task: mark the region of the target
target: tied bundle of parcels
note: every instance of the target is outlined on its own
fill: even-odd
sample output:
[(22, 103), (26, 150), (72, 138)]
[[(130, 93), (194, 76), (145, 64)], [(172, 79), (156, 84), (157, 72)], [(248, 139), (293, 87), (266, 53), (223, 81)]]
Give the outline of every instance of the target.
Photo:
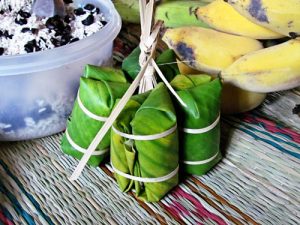
[[(143, 93), (135, 93), (126, 103), (124, 107), (113, 122), (112, 126), (98, 145), (88, 161), (89, 166), (98, 166), (106, 157), (110, 159), (112, 169), (121, 190), (126, 192), (134, 189), (137, 197), (148, 202), (158, 201), (179, 183), (179, 173), (202, 175), (208, 172), (221, 158), (219, 147), (220, 139), (220, 98), (222, 86), (219, 78), (213, 78), (207, 75), (180, 75), (176, 64), (168, 63), (176, 61), (174, 53), (168, 49), (157, 58), (156, 63), (169, 82), (158, 81), (154, 88)], [(62, 151), (80, 160), (87, 149), (112, 112), (117, 106), (121, 98), (129, 88), (132, 81), (141, 69), (138, 60), (140, 52), (138, 47), (134, 52), (125, 59), (121, 70), (87, 65), (83, 76), (80, 80), (80, 85), (77, 98), (65, 133), (62, 139)], [(172, 89), (185, 105), (180, 104), (170, 91)]]

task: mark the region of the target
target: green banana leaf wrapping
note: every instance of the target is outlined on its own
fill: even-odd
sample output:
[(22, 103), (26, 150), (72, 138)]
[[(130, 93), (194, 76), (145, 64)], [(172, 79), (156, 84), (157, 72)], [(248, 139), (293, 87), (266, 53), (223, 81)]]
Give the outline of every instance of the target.
[[(169, 81), (173, 79), (178, 73), (179, 75), (179, 70), (176, 61), (176, 55), (174, 51), (170, 49), (168, 49), (164, 51), (157, 57), (156, 62), (162, 72), (167, 80)], [(141, 52), (140, 48), (138, 47), (137, 47), (123, 60), (122, 65), (122, 70), (126, 72), (132, 79), (136, 79), (135, 78), (140, 70), (141, 69), (139, 63), (139, 56)], [(158, 81), (160, 81), (160, 79), (158, 76)]]
[[(109, 116), (115, 104), (117, 99), (121, 98), (128, 88), (130, 84), (127, 81), (124, 74), (121, 70), (105, 67), (100, 67), (89, 65), (85, 66), (85, 72), (84, 76), (80, 78), (79, 94), (79, 98), (76, 99), (70, 119), (67, 124), (67, 129), (62, 139), (61, 145), (63, 152), (80, 160), (84, 153), (74, 148), (74, 144), (70, 143), (71, 141), (83, 149), (87, 149), (97, 133), (103, 125), (105, 121), (100, 121), (93, 118), (86, 114), (80, 106), (80, 101), (87, 110), (96, 115), (105, 118)], [(98, 166), (105, 156), (105, 154), (99, 154), (99, 152), (103, 152), (103, 150), (108, 149), (110, 145), (110, 132), (108, 132), (98, 146), (93, 156), (89, 159), (88, 164), (94, 166)]]
[[(115, 176), (121, 190), (126, 192), (132, 189), (135, 189), (137, 197), (145, 201), (152, 202), (158, 201), (169, 191), (178, 184), (178, 174), (177, 170), (179, 161), (179, 152), (176, 113), (172, 101), (164, 84), (160, 83), (152, 90), (143, 94), (136, 95), (132, 97), (114, 123), (111, 133), (111, 163), (114, 168), (124, 173), (143, 178), (155, 178), (162, 177), (171, 173), (175, 172), (173, 176), (164, 181), (158, 182), (142, 182), (129, 179), (115, 172)], [(127, 134), (140, 135), (151, 135), (161, 133), (170, 130), (174, 130), (165, 136), (154, 140), (135, 140), (122, 137), (116, 130)]]
[[(220, 79), (211, 80), (211, 77), (206, 75), (177, 75), (171, 82), (172, 87), (176, 90), (177, 93), (187, 105), (187, 107), (183, 107), (178, 104), (177, 112), (180, 119), (178, 122), (180, 128), (180, 132), (179, 136), (180, 140), (181, 158), (182, 163), (181, 167), (186, 173), (198, 175), (202, 175), (209, 171), (222, 157), (219, 149), (220, 141), (220, 122), (218, 121), (220, 110), (220, 99), (222, 87)], [(213, 124), (217, 124), (207, 132), (194, 134), (183, 130), (183, 128), (194, 129), (201, 129), (208, 127)]]

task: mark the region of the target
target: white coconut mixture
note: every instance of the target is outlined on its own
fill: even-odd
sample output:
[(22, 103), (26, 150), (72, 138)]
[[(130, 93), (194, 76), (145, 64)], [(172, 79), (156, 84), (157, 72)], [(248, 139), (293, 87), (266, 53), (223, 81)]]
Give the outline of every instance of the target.
[[(87, 37), (100, 30), (106, 23), (105, 19), (100, 9), (90, 4), (83, 6), (83, 8), (76, 8), (72, 3), (66, 5), (66, 10), (67, 16), (65, 17), (39, 18), (31, 13), (32, 0), (28, 0), (16, 1), (17, 3), (11, 0), (11, 5), (8, 4), (9, 1), (0, 1), (0, 55), (10, 55), (23, 54), (55, 48)], [(51, 20), (60, 25), (60, 27), (49, 28), (49, 24), (47, 27), (47, 20), (51, 25)]]

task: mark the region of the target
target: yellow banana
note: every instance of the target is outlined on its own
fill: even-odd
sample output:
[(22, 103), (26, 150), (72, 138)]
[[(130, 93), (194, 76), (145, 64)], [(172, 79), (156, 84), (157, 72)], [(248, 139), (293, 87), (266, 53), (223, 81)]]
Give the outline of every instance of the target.
[(181, 28), (167, 29), (162, 38), (169, 48), (173, 49), (181, 61), (186, 61), (186, 64), (195, 69), (210, 74), (216, 74), (230, 65), (236, 60), (247, 53), (255, 51), (262, 48), (262, 44), (258, 41), (254, 39), (228, 34), (205, 28), (199, 27), (179, 27)]
[(203, 73), (190, 67), (189, 66), (182, 62), (178, 59), (176, 59), (178, 68), (180, 73), (181, 74), (185, 75), (198, 74)]
[(205, 6), (199, 7), (196, 12), (197, 17), (206, 23), (211, 27), (224, 32), (244, 36), (256, 39), (275, 39), (283, 37), (283, 35), (276, 32), (270, 30), (260, 25), (257, 25), (238, 13), (231, 5), (222, 0), (215, 0), (215, 1)]
[(287, 36), (295, 37), (300, 35), (300, 0), (242, 0), (228, 0), (228, 3), (232, 5), (240, 14), (246, 17), (253, 22), (261, 25), (272, 30)]
[[(221, 101), (221, 112), (224, 114), (235, 114), (249, 111), (255, 108), (261, 104), (264, 100), (266, 98), (266, 94), (264, 93), (259, 93), (247, 91), (234, 86), (234, 85), (226, 83), (223, 82), (222, 94)], [(202, 72), (197, 71), (192, 68), (191, 68), (178, 60), (177, 59), (177, 64), (181, 75), (182, 74), (188, 75), (195, 74), (202, 74)]]
[(235, 114), (249, 111), (255, 108), (261, 104), (264, 100), (266, 97), (266, 93), (260, 93), (248, 91), (244, 90), (233, 85), (225, 82), (223, 82), (223, 86), (221, 100), (221, 112), (224, 114)]
[(224, 81), (246, 90), (257, 92), (264, 92), (264, 93), (289, 89), (300, 86), (300, 40), (292, 39), (292, 40), (267, 48), (263, 49), (247, 54), (240, 58), (221, 73), (221, 75)]

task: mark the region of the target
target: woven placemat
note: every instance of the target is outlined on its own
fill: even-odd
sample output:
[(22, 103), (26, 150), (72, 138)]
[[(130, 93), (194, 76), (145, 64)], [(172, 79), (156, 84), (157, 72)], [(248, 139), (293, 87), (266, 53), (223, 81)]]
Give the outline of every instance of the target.
[[(79, 161), (62, 154), (60, 147), (61, 134), (35, 140), (18, 142), (0, 143), (0, 224), (111, 224), (285, 224), (298, 224), (300, 217), (300, 117), (292, 112), (296, 104), (300, 104), (300, 95), (298, 90), (269, 94), (263, 105), (254, 111), (236, 116), (222, 116), (222, 149), (225, 157), (214, 169), (204, 176), (191, 176), (182, 179), (180, 185), (173, 190), (161, 201), (157, 203), (144, 203), (135, 198), (133, 193), (121, 193), (115, 181), (108, 162), (97, 168), (86, 167), (77, 181), (70, 182), (68, 178)], [(131, 32), (124, 28), (116, 42), (115, 61), (120, 62), (123, 58), (138, 42), (138, 32)]]

